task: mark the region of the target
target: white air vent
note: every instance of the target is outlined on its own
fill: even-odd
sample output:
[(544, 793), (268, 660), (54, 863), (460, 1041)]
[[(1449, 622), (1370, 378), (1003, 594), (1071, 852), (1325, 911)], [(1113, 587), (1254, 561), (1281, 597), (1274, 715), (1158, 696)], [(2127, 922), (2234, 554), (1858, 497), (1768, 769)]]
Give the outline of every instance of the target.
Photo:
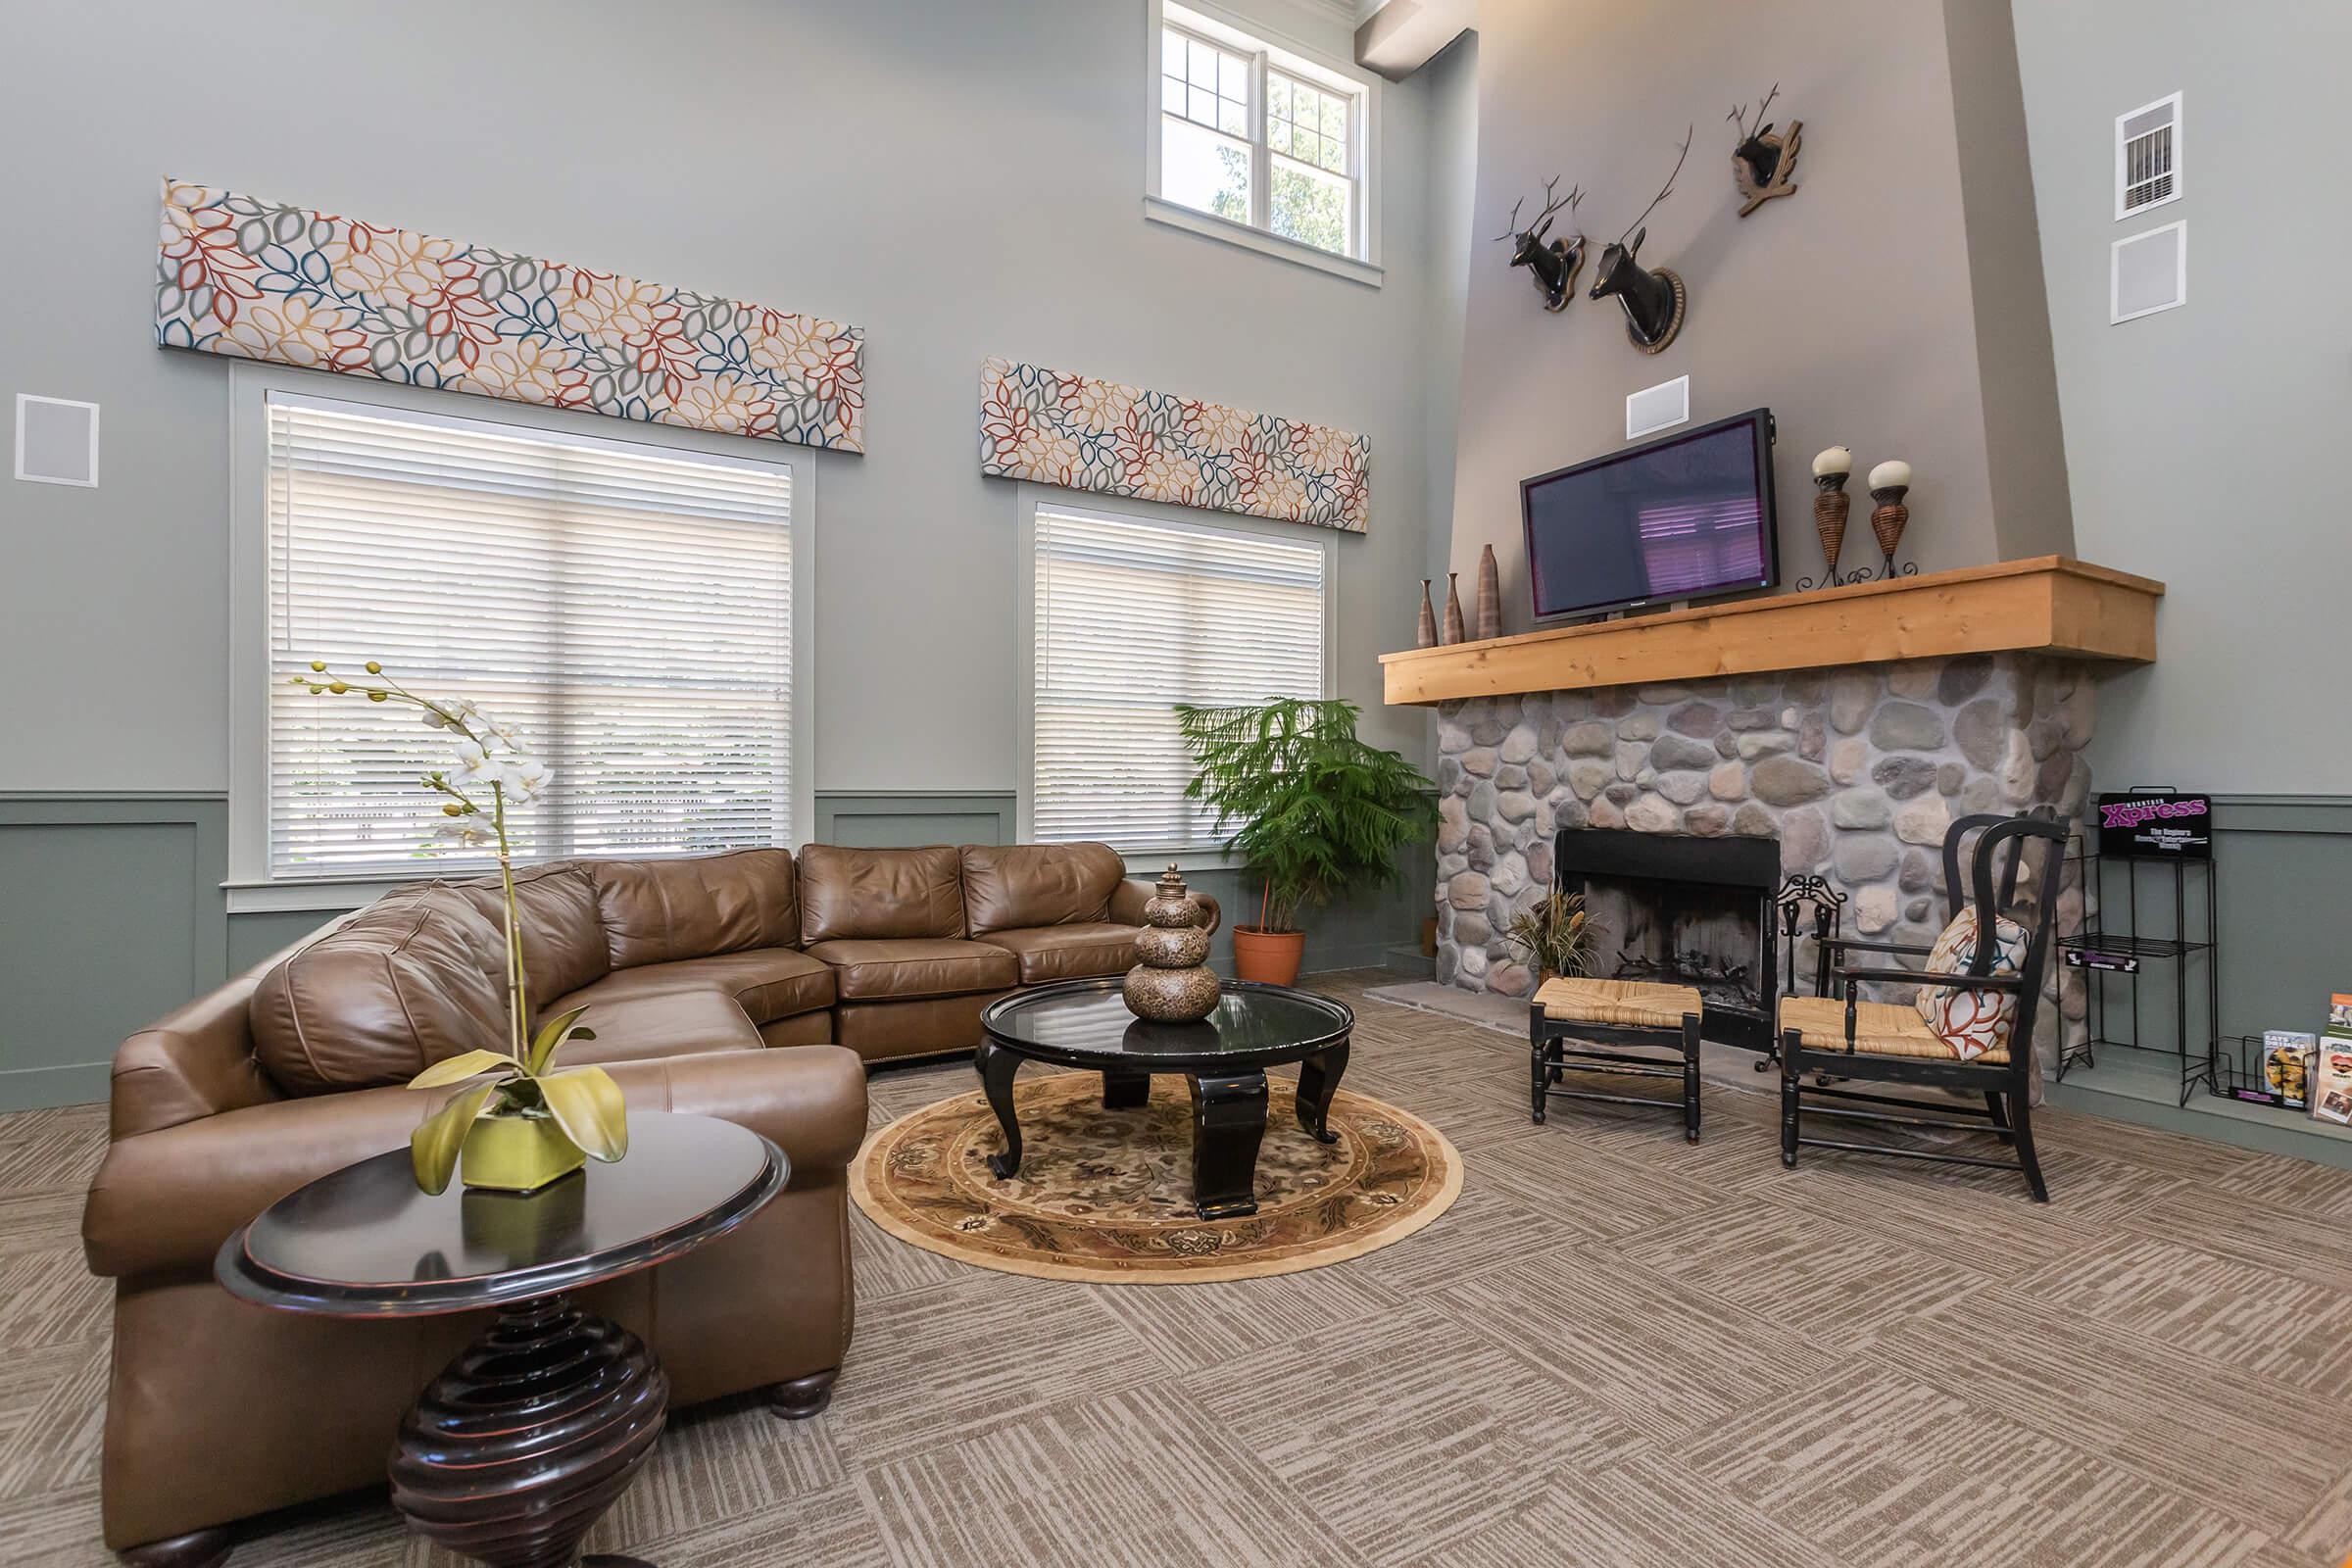
[(1685, 375), (1630, 395), (1626, 399), (1626, 437), (1633, 439), (1688, 421), (1690, 417), (1690, 377)]
[(2186, 220), (2181, 220), (2120, 240), (2111, 247), (2111, 320), (2118, 323), (2184, 305), (2186, 293)]
[(24, 481), (92, 487), (98, 484), (98, 404), (20, 394), (16, 398), (14, 477)]
[(2182, 94), (2178, 92), (2116, 119), (2116, 220), (2178, 200), (2181, 191)]

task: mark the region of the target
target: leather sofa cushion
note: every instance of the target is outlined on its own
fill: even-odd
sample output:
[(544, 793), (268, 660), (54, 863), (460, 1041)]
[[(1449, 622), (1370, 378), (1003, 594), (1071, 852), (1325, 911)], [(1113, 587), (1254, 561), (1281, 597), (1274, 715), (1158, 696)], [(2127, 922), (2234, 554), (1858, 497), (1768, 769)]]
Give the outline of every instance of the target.
[(835, 1010), (836, 1040), (868, 1061), (882, 1061), (974, 1050), (982, 1036), (978, 1018), (986, 1006), (1009, 991), (976, 993), (965, 996), (898, 1001), (846, 1002)]
[[(612, 967), (595, 885), (585, 867), (574, 862), (554, 862), (517, 871), (514, 880), (526, 984), (533, 1006), (603, 978)], [(494, 876), (456, 884), (456, 888), (494, 928), (503, 929), (505, 913), (502, 882)]]
[(1100, 921), (992, 932), (982, 940), (1009, 951), (1016, 956), (1020, 984), (1034, 985), (1069, 979), (1120, 975), (1136, 964), (1135, 939), (1138, 927)]
[(794, 858), (783, 849), (747, 849), (719, 855), (680, 858), (583, 862), (596, 888), (612, 969), (751, 950), (799, 946), (800, 915)]
[(1017, 983), (1018, 963), (1012, 953), (1003, 947), (971, 941), (943, 939), (832, 940), (809, 947), (808, 955), (833, 966), (841, 1000), (912, 999), (954, 996), (1009, 988)]
[(964, 905), (970, 934), (976, 937), (999, 930), (1103, 921), (1113, 891), (1125, 876), (1124, 860), (1110, 846), (1099, 842), (1005, 846), (966, 846), (960, 851)]
[(256, 1056), (272, 1081), (289, 1095), (306, 1096), (403, 1083), (429, 1064), (467, 1050), (506, 1048), (503, 934), (457, 889), (435, 885), (390, 894), (286, 958), (263, 977), (248, 1007)]
[(850, 939), (891, 940), (922, 938), (960, 939), (965, 933), (959, 852), (954, 847), (880, 850), (808, 845), (800, 851), (801, 945), (811, 948), (822, 942)]
[[(541, 1014), (585, 1004), (601, 1009), (616, 1000), (697, 990), (715, 992), (730, 999), (759, 1025), (832, 1005), (836, 993), (833, 971), (823, 963), (792, 948), (769, 948), (621, 969), (544, 1005)], [(583, 1020), (593, 1029), (598, 1012)]]
[[(572, 1039), (558, 1056), (559, 1067), (648, 1060), (716, 1052), (765, 1049), (756, 1025), (733, 999), (713, 987), (694, 987), (612, 997), (597, 1002), (581, 1022), (597, 1036), (592, 1040)], [(564, 1002), (573, 1006), (586, 999), (576, 992)]]
[[(309, 1102), (270, 1102), (114, 1142), (92, 1185), (81, 1225), (85, 1256), (93, 1272), (115, 1278), (197, 1270), (209, 1281), (213, 1258), (227, 1235), (275, 1200), (316, 1178), (376, 1153), (402, 1149), (413, 1131), (459, 1088), (428, 1091), (379, 1088)], [(795, 1191), (846, 1166), (867, 1129), (864, 1072), (857, 1054), (833, 1046), (808, 1046), (782, 1050), (729, 1051), (620, 1062), (610, 1068), (631, 1111), (669, 1110), (722, 1117), (776, 1140), (793, 1162)], [(732, 1007), (723, 998), (706, 994), (712, 1004)]]

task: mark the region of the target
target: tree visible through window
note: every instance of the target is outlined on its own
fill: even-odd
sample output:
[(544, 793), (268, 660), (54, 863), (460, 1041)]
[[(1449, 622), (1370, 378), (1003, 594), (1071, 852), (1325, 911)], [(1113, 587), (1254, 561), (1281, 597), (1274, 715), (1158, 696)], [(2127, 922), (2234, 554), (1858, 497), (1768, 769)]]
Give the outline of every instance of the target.
[(1229, 28), (1218, 28), (1226, 42), (1193, 29), (1216, 25), (1170, 5), (1160, 40), (1161, 163), (1158, 194), (1164, 199), (1342, 256), (1360, 256), (1358, 198), (1363, 172), (1364, 111), (1362, 90), (1310, 76), (1304, 61), (1294, 68), (1264, 45), (1237, 46)]

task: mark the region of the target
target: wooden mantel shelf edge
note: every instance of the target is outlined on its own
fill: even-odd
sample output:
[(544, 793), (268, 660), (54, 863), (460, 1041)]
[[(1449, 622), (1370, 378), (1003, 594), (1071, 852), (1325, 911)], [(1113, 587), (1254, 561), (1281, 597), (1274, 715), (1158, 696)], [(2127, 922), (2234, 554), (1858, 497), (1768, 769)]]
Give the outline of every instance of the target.
[(1470, 698), (1673, 681), (1970, 654), (2022, 653), (2131, 662), (2153, 662), (2155, 605), (2166, 589), (2161, 582), (2056, 555), (1981, 566), (1536, 631), (1507, 637), (1382, 655), (1386, 704), (1429, 704)]

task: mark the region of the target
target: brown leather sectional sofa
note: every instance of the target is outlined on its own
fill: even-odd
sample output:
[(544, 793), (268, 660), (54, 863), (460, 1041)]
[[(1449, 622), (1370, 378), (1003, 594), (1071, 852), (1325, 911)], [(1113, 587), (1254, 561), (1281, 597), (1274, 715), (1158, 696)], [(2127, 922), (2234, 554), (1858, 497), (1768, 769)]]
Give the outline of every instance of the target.
[[(853, 1303), (844, 1174), (866, 1130), (863, 1062), (972, 1049), (984, 1004), (1026, 984), (1125, 971), (1149, 889), (1106, 845), (874, 850), (814, 846), (674, 859), (550, 862), (516, 877), (529, 996), (538, 1014), (586, 1004), (596, 1038), (566, 1047), (565, 1063), (605, 1063), (633, 1107), (718, 1115), (768, 1135), (792, 1159), (789, 1191), (740, 1229), (689, 1256), (582, 1294), (583, 1304), (636, 1329), (662, 1358), (678, 1405), (758, 1389), (789, 1417), (821, 1409), (850, 1339)], [(91, 1187), (82, 1228), (90, 1267), (118, 1282), (102, 1481), (106, 1542), (155, 1562), (210, 1560), (216, 1527), (244, 1516), (381, 1481), (390, 1437), (409, 1400), (482, 1324), (476, 1317), (353, 1323), (281, 1314), (237, 1302), (213, 1282), (213, 1256), (227, 1236), (287, 1191), (365, 1156), (395, 1149), (451, 1093), (400, 1087), (427, 1062), (504, 1038), (501, 889), (493, 878), (405, 888), (355, 913), (124, 1041), (114, 1062), (110, 1151)]]

